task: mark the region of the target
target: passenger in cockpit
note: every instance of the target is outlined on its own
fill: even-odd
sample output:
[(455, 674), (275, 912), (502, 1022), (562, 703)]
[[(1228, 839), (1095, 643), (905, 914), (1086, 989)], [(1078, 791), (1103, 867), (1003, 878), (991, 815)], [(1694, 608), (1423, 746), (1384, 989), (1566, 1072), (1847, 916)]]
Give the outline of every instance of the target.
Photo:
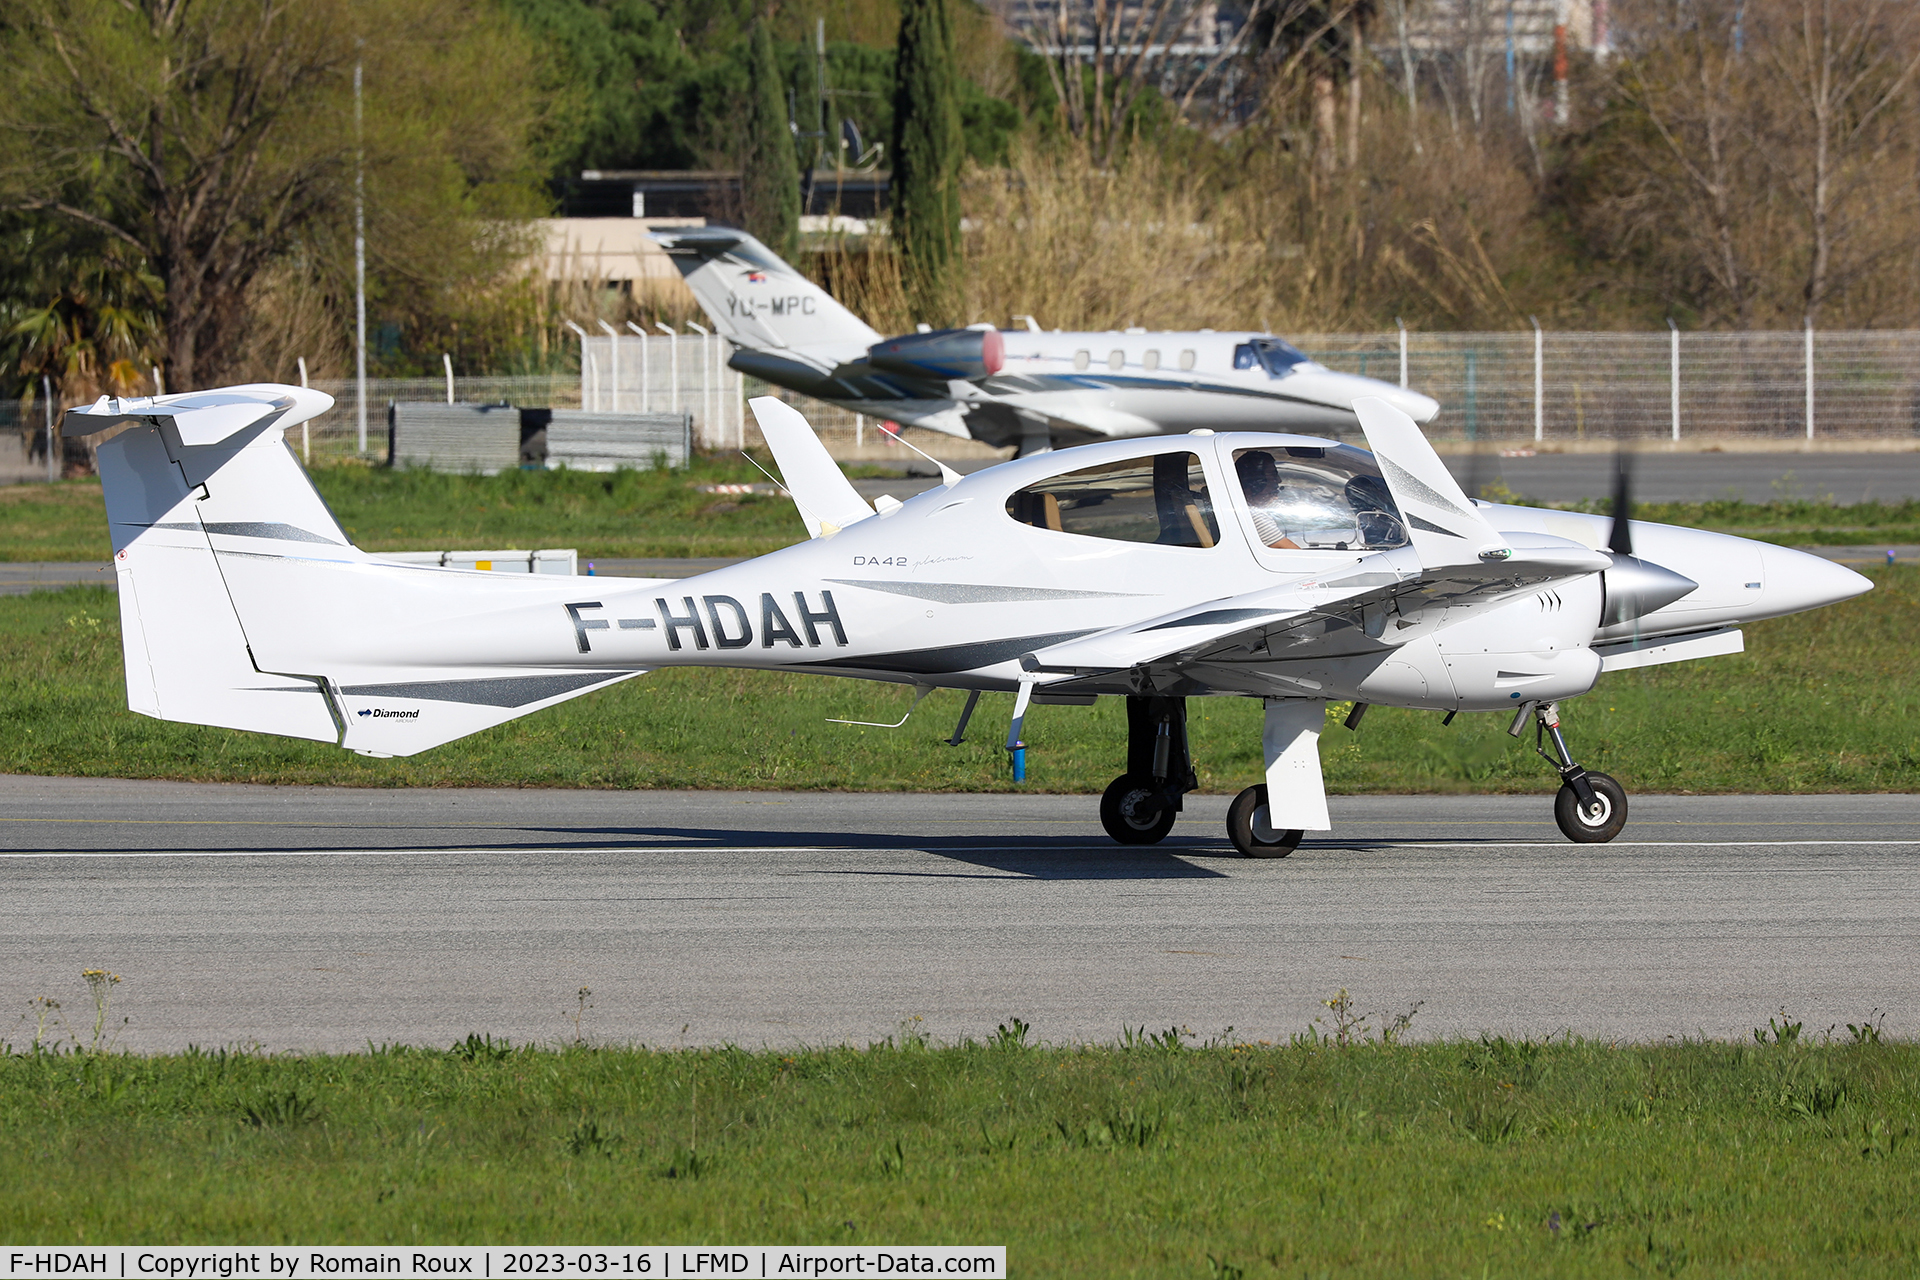
[(1271, 454), (1261, 450), (1250, 450), (1240, 454), (1235, 460), (1236, 471), (1259, 539), (1266, 546), (1277, 549), (1299, 549), (1300, 544), (1289, 538), (1272, 512), (1279, 505), (1282, 486), (1275, 461)]

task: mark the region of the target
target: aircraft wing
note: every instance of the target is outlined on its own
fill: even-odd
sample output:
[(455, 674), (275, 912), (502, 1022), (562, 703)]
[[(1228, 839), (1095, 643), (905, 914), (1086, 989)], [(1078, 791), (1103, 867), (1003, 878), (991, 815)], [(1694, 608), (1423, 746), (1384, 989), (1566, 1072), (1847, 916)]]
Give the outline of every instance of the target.
[(1604, 570), (1611, 563), (1607, 557), (1564, 540), (1535, 538), (1504, 561), (1437, 568), (1423, 568), (1409, 549), (1378, 553), (1335, 573), (1244, 593), (1041, 649), (1021, 658), (1028, 671), (1065, 677), (1062, 683), (1148, 666), (1177, 668), (1229, 658), (1265, 657), (1278, 661), (1382, 652), (1427, 629), (1443, 615), (1450, 620), (1561, 580)]

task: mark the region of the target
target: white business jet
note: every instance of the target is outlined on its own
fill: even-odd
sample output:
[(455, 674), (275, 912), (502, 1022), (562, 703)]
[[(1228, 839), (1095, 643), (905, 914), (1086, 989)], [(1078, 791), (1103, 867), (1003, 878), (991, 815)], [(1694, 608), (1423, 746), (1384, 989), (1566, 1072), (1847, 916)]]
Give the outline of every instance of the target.
[(1003, 446), (1018, 444), (1021, 457), (1059, 445), (1211, 428), (1358, 434), (1352, 403), (1357, 397), (1378, 396), (1424, 423), (1438, 412), (1436, 400), (1382, 381), (1328, 370), (1274, 335), (1254, 332), (1042, 332), (1030, 318), (1027, 329), (999, 330), (988, 324), (885, 338), (754, 238), (738, 230), (717, 227), (652, 233), (676, 264), (714, 326), (737, 348), (728, 363), (746, 374), (856, 412)]
[(353, 547), (282, 440), (284, 431), (331, 406), (325, 394), (288, 386), (255, 385), (140, 400), (105, 400), (66, 415), (69, 436), (125, 425), (98, 453), (118, 577), (129, 707), (152, 717), (320, 740), (371, 756), (406, 756), (664, 666), (697, 665), (786, 670), (969, 692), (957, 741), (982, 692), (1012, 694), (1011, 750), (1031, 705), (1128, 699), (1127, 768), (1101, 799), (1102, 824), (1123, 844), (1163, 839), (1196, 782), (1185, 729), (1188, 697), (1239, 696), (1263, 700), (1265, 777), (1232, 802), (1227, 833), (1243, 855), (1279, 858), (1330, 825), (1316, 747), (1330, 701), (1402, 707), (1511, 713), (1513, 734), (1534, 720), (1537, 746), (1562, 777), (1555, 817), (1574, 841), (1611, 840), (1628, 817), (1620, 784), (1578, 765), (1561, 734), (1558, 702), (1589, 691), (1606, 671), (1739, 652), (1742, 624), (1848, 599), (1872, 585), (1848, 569), (1794, 550), (1697, 530), (1481, 502), (1465, 497), (1408, 415), (1378, 398), (1355, 404), (1371, 451), (1300, 435), (1207, 432), (1107, 442), (1003, 463), (900, 502), (862, 500), (797, 411), (769, 397), (752, 402), (810, 538), (769, 555), (682, 581), (506, 575), (391, 562)]

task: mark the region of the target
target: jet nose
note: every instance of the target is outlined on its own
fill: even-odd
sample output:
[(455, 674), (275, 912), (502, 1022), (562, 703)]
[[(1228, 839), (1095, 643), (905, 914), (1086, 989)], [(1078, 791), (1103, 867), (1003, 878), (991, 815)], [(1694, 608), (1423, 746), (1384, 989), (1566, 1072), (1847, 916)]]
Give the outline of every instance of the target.
[(1405, 389), (1395, 388), (1388, 397), (1389, 401), (1406, 413), (1418, 423), (1427, 423), (1436, 416), (1440, 406), (1436, 400), (1422, 394)]
[(1339, 403), (1350, 406), (1353, 399), (1370, 396), (1382, 399), (1420, 423), (1428, 423), (1437, 413), (1440, 406), (1436, 400), (1396, 385), (1360, 375), (1329, 373), (1321, 375), (1328, 381), (1328, 389)]
[(1763, 594), (1768, 613), (1775, 616), (1812, 609), (1850, 599), (1873, 588), (1871, 580), (1838, 563), (1793, 549), (1763, 544), (1761, 554), (1764, 587)]

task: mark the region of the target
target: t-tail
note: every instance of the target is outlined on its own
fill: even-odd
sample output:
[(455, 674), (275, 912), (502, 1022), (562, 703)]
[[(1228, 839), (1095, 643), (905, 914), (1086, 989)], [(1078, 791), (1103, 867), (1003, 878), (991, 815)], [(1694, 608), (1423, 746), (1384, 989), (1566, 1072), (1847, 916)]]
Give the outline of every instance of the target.
[(64, 434), (85, 435), (118, 425), (127, 428), (97, 448), (117, 574), (129, 708), (150, 717), (331, 742), (368, 755), (406, 756), (642, 673), (597, 660), (582, 643), (578, 662), (553, 658), (572, 649), (569, 618), (594, 603), (589, 579), (495, 574), (386, 562), (353, 546), (283, 440), (283, 432), (332, 406), (325, 394), (284, 385), (258, 384), (173, 396), (101, 401), (67, 413)]
[(750, 351), (790, 352), (829, 367), (841, 360), (857, 359), (884, 337), (748, 233), (730, 228), (711, 227), (652, 233), (667, 252), (719, 332), (738, 347)]

